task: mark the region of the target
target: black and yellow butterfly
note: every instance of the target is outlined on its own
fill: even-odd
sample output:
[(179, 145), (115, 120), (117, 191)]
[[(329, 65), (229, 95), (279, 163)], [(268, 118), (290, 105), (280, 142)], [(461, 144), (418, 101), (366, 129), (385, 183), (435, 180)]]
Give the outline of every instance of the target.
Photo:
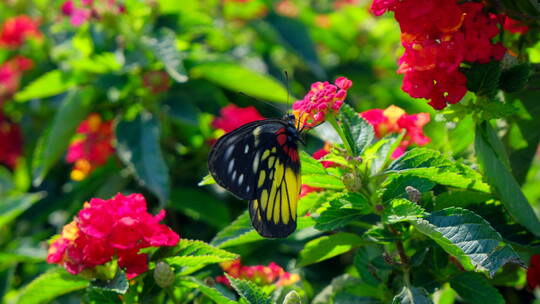
[(301, 138), (301, 131), (295, 125), (295, 116), (291, 114), (281, 119), (268, 119), (256, 121), (246, 124), (220, 138), (214, 146), (209, 156), (208, 166), (211, 174), (217, 183), (241, 199), (249, 200), (249, 210), (252, 224), (261, 236), (269, 238), (284, 238), (296, 230), (297, 204), (301, 186), (300, 165), (298, 150), (298, 142), (303, 142)]

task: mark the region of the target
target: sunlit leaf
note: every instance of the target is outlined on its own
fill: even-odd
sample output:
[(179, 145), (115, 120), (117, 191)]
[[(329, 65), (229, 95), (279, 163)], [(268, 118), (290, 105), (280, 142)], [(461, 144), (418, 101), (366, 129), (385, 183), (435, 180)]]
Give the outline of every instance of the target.
[(67, 93), (61, 105), (56, 113), (49, 129), (42, 134), (39, 140), (33, 156), (33, 181), (34, 185), (40, 185), (47, 174), (65, 152), (80, 123), (87, 117), (91, 110), (93, 93), (92, 89), (84, 89), (77, 91), (71, 91)]
[(249, 96), (266, 100), (286, 103), (288, 100), (288, 92), (281, 84), (271, 77), (251, 70), (237, 64), (228, 62), (210, 62), (197, 65), (191, 70), (192, 77), (197, 77), (204, 78), (218, 85), (238, 93), (241, 92)]
[(121, 160), (130, 168), (137, 178), (139, 182), (153, 192), (159, 199), (163, 206), (167, 203), (169, 196), (169, 190), (170, 184), (167, 165), (164, 161), (160, 145), (160, 134), (159, 123), (155, 115), (147, 112), (143, 112), (132, 121), (124, 120), (118, 123), (116, 128), (117, 146), (117, 153)]
[(47, 272), (43, 273), (27, 285), (19, 292), (17, 301), (15, 302), (22, 304), (46, 303), (62, 295), (78, 290), (86, 288), (89, 284), (88, 280), (79, 276), (72, 275), (68, 273), (63, 268), (57, 267)]

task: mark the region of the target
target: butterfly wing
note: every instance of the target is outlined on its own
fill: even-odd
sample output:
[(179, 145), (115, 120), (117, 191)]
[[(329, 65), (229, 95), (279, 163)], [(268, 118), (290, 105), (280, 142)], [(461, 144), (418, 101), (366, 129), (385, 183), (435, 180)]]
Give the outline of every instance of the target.
[(258, 134), (253, 132), (263, 126), (266, 120), (262, 120), (246, 124), (237, 129), (222, 136), (216, 143), (210, 153), (208, 163), (209, 171), (218, 184), (232, 193), (239, 198), (247, 200), (256, 198), (255, 180), (257, 176), (257, 168), (253, 168), (256, 151), (261, 142)]
[(259, 163), (259, 171), (257, 175), (256, 194), (256, 199), (250, 200), (249, 205), (250, 214), (253, 227), (263, 236), (269, 238), (284, 238), (296, 230), (297, 204), (301, 186), (300, 165), (296, 143), (289, 145), (286, 140), (285, 143), (279, 141), (277, 137), (273, 135), (272, 140), (268, 140), (261, 155)]
[(281, 120), (268, 119), (249, 123), (221, 137), (215, 145), (210, 154), (209, 161), (209, 170), (217, 183), (241, 199), (250, 200), (249, 207), (252, 225), (262, 236), (272, 238), (286, 237), (296, 229), (296, 209), (300, 187), (300, 165), (296, 143), (287, 140), (284, 130), (287, 124)]

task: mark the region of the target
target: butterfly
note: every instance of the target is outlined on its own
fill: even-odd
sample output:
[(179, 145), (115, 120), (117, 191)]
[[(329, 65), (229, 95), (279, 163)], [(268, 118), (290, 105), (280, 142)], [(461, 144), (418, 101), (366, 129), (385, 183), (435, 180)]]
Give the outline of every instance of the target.
[(301, 186), (300, 165), (298, 150), (298, 143), (303, 141), (301, 137), (302, 130), (295, 126), (295, 116), (290, 114), (281, 119), (265, 119), (248, 123), (219, 138), (210, 152), (208, 163), (210, 173), (218, 184), (232, 193), (240, 199), (249, 200), (249, 211), (252, 225), (261, 236), (269, 238), (284, 238), (296, 230), (297, 206)]

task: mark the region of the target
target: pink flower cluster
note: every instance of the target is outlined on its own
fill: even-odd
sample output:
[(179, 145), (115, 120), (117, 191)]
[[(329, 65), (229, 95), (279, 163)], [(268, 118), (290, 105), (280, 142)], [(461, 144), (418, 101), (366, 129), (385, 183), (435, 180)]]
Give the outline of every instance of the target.
[(409, 146), (415, 144), (422, 147), (431, 141), (423, 132), (423, 127), (430, 121), (430, 117), (428, 113), (408, 114), (401, 108), (392, 105), (385, 109), (373, 109), (360, 113), (360, 116), (367, 120), (374, 128), (375, 133), (378, 138), (384, 137), (385, 135), (394, 133), (399, 134), (404, 130), (405, 134), (399, 146), (393, 153), (392, 158), (397, 158), (403, 154)]
[(70, 21), (73, 26), (80, 26), (90, 19), (93, 18), (98, 18), (103, 13), (107, 13), (118, 14), (123, 13), (125, 9), (124, 5), (119, 3), (115, 0), (67, 0), (62, 4), (61, 9), (62, 13), (66, 16), (70, 17)]
[(402, 34), (402, 44), (406, 51), (400, 59), (398, 73), (405, 73), (402, 89), (412, 97), (428, 99), (431, 106), (435, 109), (442, 109), (449, 104), (454, 104), (460, 101), (466, 93), (466, 77), (459, 69), (462, 62), (472, 62), (487, 63), (493, 60), (501, 60), (506, 51), (502, 43), (493, 43), (492, 40), (499, 32), (498, 22), (489, 15), (484, 9), (484, 4), (479, 2), (463, 2), (452, 0), (374, 0), (371, 7), (371, 11), (378, 16), (388, 10), (394, 11), (396, 20), (399, 22)]
[(4, 164), (11, 168), (15, 167), (18, 159), (22, 152), (22, 148), (23, 142), (21, 129), (20, 129), (19, 125), (13, 122), (8, 118), (0, 111), (0, 164)]
[(39, 22), (26, 15), (21, 15), (6, 19), (2, 25), (0, 29), (0, 48), (14, 49), (19, 48), (29, 38), (33, 38), (40, 39), (42, 35), (39, 29)]
[(104, 121), (99, 114), (94, 113), (81, 123), (77, 130), (77, 134), (75, 138), (71, 143), (68, 149), (66, 159), (68, 163), (75, 163), (71, 174), (72, 180), (80, 181), (89, 175), (92, 171), (106, 163), (115, 150), (112, 144), (114, 136), (112, 121)]
[[(266, 285), (275, 284), (278, 286), (286, 286), (291, 285), (300, 280), (299, 274), (292, 274), (287, 272), (281, 267), (272, 261), (268, 266), (259, 265), (253, 266), (248, 266), (242, 265), (241, 260), (238, 259), (233, 261), (221, 263), (220, 266), (226, 273), (232, 277), (251, 281), (259, 285)], [(230, 283), (226, 276), (218, 276), (216, 279), (217, 282), (230, 287)]]
[(179, 242), (180, 237), (167, 226), (159, 223), (165, 216), (165, 211), (163, 210), (155, 216), (148, 213), (145, 198), (140, 194), (133, 194), (126, 196), (118, 194), (111, 199), (107, 200), (95, 198), (84, 204), (84, 208), (79, 213), (73, 221), (65, 226), (60, 237), (51, 242), (48, 252), (47, 262), (61, 265), (72, 274), (77, 274), (85, 270), (91, 270), (95, 267), (109, 262), (118, 257), (118, 265), (126, 271), (128, 278), (132, 278), (148, 270), (147, 255), (138, 253), (140, 249), (149, 247), (174, 246)]
[(316, 126), (324, 121), (326, 115), (338, 112), (342, 105), (347, 95), (347, 91), (352, 85), (352, 81), (344, 77), (338, 77), (335, 82), (335, 86), (326, 81), (313, 83), (310, 90), (302, 100), (296, 101), (293, 105), (293, 112), (298, 119), (306, 126), (311, 128)]
[(16, 93), (20, 85), (20, 81), (22, 77), (24, 72), (32, 69), (33, 65), (33, 61), (30, 59), (23, 56), (15, 56), (7, 61), (0, 65), (0, 107), (3, 103), (3, 102), (11, 98), (14, 93)]

